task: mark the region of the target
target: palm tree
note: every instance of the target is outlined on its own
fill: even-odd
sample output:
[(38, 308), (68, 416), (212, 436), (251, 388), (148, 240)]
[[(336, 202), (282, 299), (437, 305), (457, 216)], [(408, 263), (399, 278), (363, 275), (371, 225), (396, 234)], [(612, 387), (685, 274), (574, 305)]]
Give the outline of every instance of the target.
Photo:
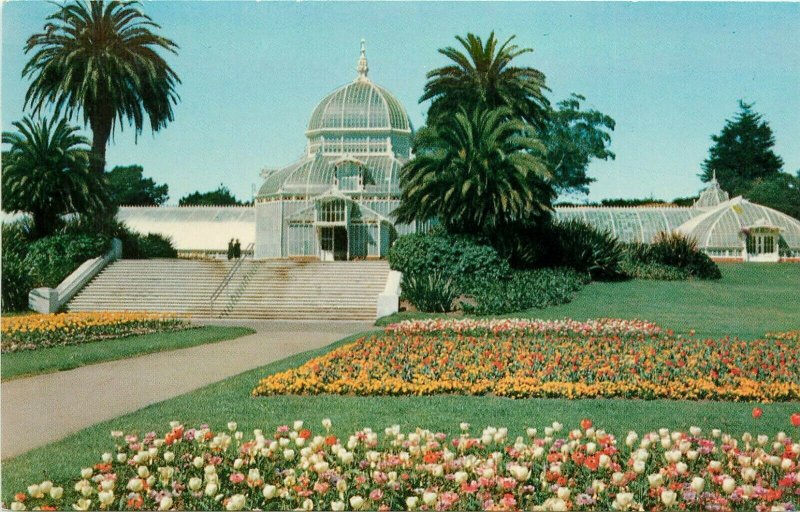
[(435, 69), (427, 74), (428, 81), (420, 101), (432, 100), (428, 115), (428, 125), (435, 124), (441, 117), (457, 112), (460, 107), (468, 111), (480, 105), (489, 108), (508, 107), (514, 115), (540, 128), (550, 107), (543, 91), (549, 90), (545, 84), (545, 74), (533, 68), (512, 66), (512, 61), (519, 56), (534, 51), (530, 48), (520, 48), (513, 43), (514, 35), (500, 45), (493, 31), (484, 44), (481, 38), (469, 32), (466, 38), (455, 37), (466, 51), (466, 54), (451, 46), (438, 51), (449, 58), (453, 64)]
[(529, 125), (518, 119), (512, 119), (508, 108), (490, 110), (480, 107), (468, 114), (464, 108), (434, 129), (429, 128), (420, 132), (417, 142), (418, 155), (401, 169), (400, 182), (402, 193), (400, 206), (395, 212), (398, 221), (405, 223), (437, 219), (451, 232), (493, 235), (496, 230), (513, 224), (532, 223), (549, 212), (554, 195), (548, 181), (550, 177), (545, 164), (543, 144), (533, 136)]
[(138, 2), (79, 0), (64, 5), (48, 18), (43, 32), (30, 37), (25, 48), (26, 53), (36, 50), (23, 70), (23, 77), (32, 77), (32, 82), (26, 94), (26, 106), (31, 105), (35, 114), (47, 104), (54, 105), (56, 117), (63, 111), (69, 119), (81, 111), (84, 124), (88, 124), (93, 134), (91, 167), (99, 174), (104, 171), (106, 146), (117, 124), (132, 123), (137, 135), (141, 133), (146, 115), (154, 132), (174, 119), (172, 108), (179, 98), (174, 89), (180, 79), (156, 50), (160, 49), (177, 54), (177, 44), (156, 34), (151, 30), (160, 28), (150, 17), (140, 11)]
[(12, 123), (18, 132), (2, 132), (2, 143), (10, 145), (9, 149), (3, 152), (2, 192), (4, 209), (8, 211), (22, 211), (30, 213), (34, 222), (34, 233), (37, 238), (51, 234), (56, 230), (61, 215), (71, 213), (89, 213), (101, 210), (108, 199), (103, 176), (91, 171), (89, 167), (89, 151), (88, 140), (77, 133), (78, 127), (70, 126), (65, 119), (48, 121), (44, 118), (37, 121), (27, 117), (20, 122)]

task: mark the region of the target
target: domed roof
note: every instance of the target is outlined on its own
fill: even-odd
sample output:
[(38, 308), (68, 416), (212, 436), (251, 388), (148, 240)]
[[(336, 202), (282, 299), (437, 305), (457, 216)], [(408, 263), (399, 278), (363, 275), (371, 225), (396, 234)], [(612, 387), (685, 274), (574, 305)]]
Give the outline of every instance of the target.
[(396, 131), (410, 133), (411, 127), (407, 113), (399, 101), (385, 89), (375, 84), (367, 77), (368, 69), (365, 53), (364, 41), (362, 39), (361, 55), (357, 69), (358, 73), (356, 80), (335, 90), (319, 103), (312, 114), (306, 134), (311, 135), (317, 132), (323, 132), (344, 130), (351, 131)]
[(753, 227), (766, 226), (773, 227), (778, 230), (785, 244), (792, 250), (800, 249), (800, 221), (778, 211), (765, 206), (756, 204), (739, 196), (723, 202), (714, 208), (688, 221), (677, 229), (685, 234), (694, 237), (701, 248), (728, 248), (741, 246), (743, 231)]

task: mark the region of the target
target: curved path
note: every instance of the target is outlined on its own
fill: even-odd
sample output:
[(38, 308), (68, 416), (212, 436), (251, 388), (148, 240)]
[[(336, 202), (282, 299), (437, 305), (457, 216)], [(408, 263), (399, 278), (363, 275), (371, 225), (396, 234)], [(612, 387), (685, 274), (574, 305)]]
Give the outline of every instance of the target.
[(352, 334), (375, 328), (369, 322), (257, 321), (212, 319), (195, 323), (239, 325), (253, 328), (258, 332), (237, 339), (87, 366), (61, 372), (11, 380), (0, 385), (2, 440), (0, 447), (2, 460), (13, 457), (40, 446), (56, 441), (93, 424), (119, 416), (297, 353), (321, 347)]

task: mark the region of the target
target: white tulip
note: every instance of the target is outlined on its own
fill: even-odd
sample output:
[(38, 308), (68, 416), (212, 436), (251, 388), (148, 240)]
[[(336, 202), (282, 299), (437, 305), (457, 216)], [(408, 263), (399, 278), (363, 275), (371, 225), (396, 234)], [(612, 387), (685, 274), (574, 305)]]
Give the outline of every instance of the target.
[(102, 507), (107, 507), (113, 504), (115, 497), (113, 491), (100, 491), (98, 494), (98, 499)]
[(40, 498), (43, 494), (40, 489), (40, 485), (34, 484), (27, 487), (28, 493), (31, 497), (36, 498)]
[(83, 468), (81, 471), (81, 477), (84, 479), (88, 479), (92, 477), (93, 472), (92, 468)]
[(736, 483), (734, 479), (729, 477), (725, 477), (722, 483), (722, 488), (725, 493), (730, 494), (736, 489)]
[(292, 460), (295, 456), (295, 451), (291, 449), (287, 449), (283, 451), (283, 455), (285, 460)]
[(570, 489), (566, 487), (558, 487), (556, 495), (557, 494), (558, 498), (562, 499), (563, 500), (568, 500), (571, 493)]
[(457, 484), (460, 484), (466, 482), (468, 478), (468, 474), (464, 471), (459, 471), (454, 474), (454, 479)]
[(24, 504), (20, 502), (16, 501), (15, 501), (11, 503), (10, 510), (15, 511), (22, 511), (26, 510), (26, 508)]
[(246, 502), (246, 497), (241, 494), (237, 494), (230, 497), (225, 507), (227, 511), (236, 511), (244, 509)]
[(332, 426), (332, 421), (328, 418), (326, 418), (322, 420), (322, 426), (328, 431), (330, 430)]
[(633, 465), (633, 471), (638, 474), (640, 474), (644, 472), (646, 468), (645, 467), (645, 462), (641, 460), (636, 460)]
[(101, 458), (104, 463), (108, 464), (112, 463), (113, 459), (112, 453), (106, 452), (102, 454)]
[(676, 502), (677, 498), (677, 494), (673, 491), (665, 489), (661, 493), (660, 497), (663, 504), (667, 507), (672, 507)]
[(61, 487), (52, 487), (49, 494), (52, 499), (57, 500), (61, 499), (63, 495), (63, 488)]
[(659, 473), (655, 474), (652, 474), (648, 475), (648, 481), (651, 488), (656, 488), (660, 487), (663, 483), (663, 476)]
[(304, 422), (302, 421), (295, 421), (293, 425), (293, 429), (294, 431), (298, 431), (302, 429), (303, 427)]
[(171, 509), (172, 505), (173, 505), (173, 501), (172, 497), (168, 496), (164, 496), (159, 503), (159, 505), (158, 510), (162, 511)]
[(265, 499), (271, 499), (275, 497), (277, 493), (277, 489), (276, 486), (272, 485), (265, 485), (262, 491), (262, 495), (263, 495)]
[(215, 495), (216, 494), (218, 489), (218, 485), (214, 482), (210, 482), (206, 485), (205, 490), (205, 495), (210, 497)]
[(345, 511), (345, 503), (342, 501), (332, 501), (330, 505), (331, 510), (335, 512)]
[(438, 494), (434, 492), (424, 492), (422, 498), (424, 503), (429, 506), (433, 506), (436, 502), (438, 497)]
[(124, 463), (126, 462), (128, 457), (127, 454), (123, 453), (118, 453), (116, 458), (119, 463)]
[(697, 493), (701, 493), (705, 486), (705, 480), (701, 477), (694, 477), (691, 482), (691, 488)]
[[(351, 506), (354, 510), (359, 510), (364, 504), (364, 499), (357, 495), (352, 497), (351, 497), (349, 501)], [(301, 421), (301, 425), (302, 427), (302, 423)]]
[(144, 483), (142, 479), (138, 478), (133, 478), (129, 480), (127, 485), (127, 489), (134, 492), (139, 492), (143, 489)]
[(191, 477), (188, 483), (188, 488), (192, 491), (196, 492), (197, 491), (201, 488), (202, 484), (202, 479), (195, 477)]
[(163, 457), (165, 461), (165, 462), (170, 463), (174, 460), (175, 456), (174, 452), (168, 451), (163, 454)]
[(676, 470), (679, 475), (683, 475), (687, 473), (688, 469), (688, 467), (686, 463), (682, 462), (678, 462), (676, 465)]
[(232, 421), (227, 423), (227, 427), (229, 431), (234, 432), (237, 430), (238, 426), (236, 422), (235, 422)]

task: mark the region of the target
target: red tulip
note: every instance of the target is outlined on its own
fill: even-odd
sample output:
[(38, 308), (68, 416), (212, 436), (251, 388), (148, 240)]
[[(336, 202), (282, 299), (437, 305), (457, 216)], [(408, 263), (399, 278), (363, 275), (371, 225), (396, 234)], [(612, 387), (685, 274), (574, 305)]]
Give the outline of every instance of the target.
[(593, 423), (590, 419), (586, 418), (585, 418), (581, 420), (580, 425), (582, 429), (587, 430), (592, 427)]
[(793, 413), (790, 417), (791, 422), (794, 427), (800, 427), (800, 413)]
[(752, 414), (753, 418), (757, 419), (761, 417), (763, 415), (763, 411), (761, 408), (757, 407), (756, 407), (752, 410)]

